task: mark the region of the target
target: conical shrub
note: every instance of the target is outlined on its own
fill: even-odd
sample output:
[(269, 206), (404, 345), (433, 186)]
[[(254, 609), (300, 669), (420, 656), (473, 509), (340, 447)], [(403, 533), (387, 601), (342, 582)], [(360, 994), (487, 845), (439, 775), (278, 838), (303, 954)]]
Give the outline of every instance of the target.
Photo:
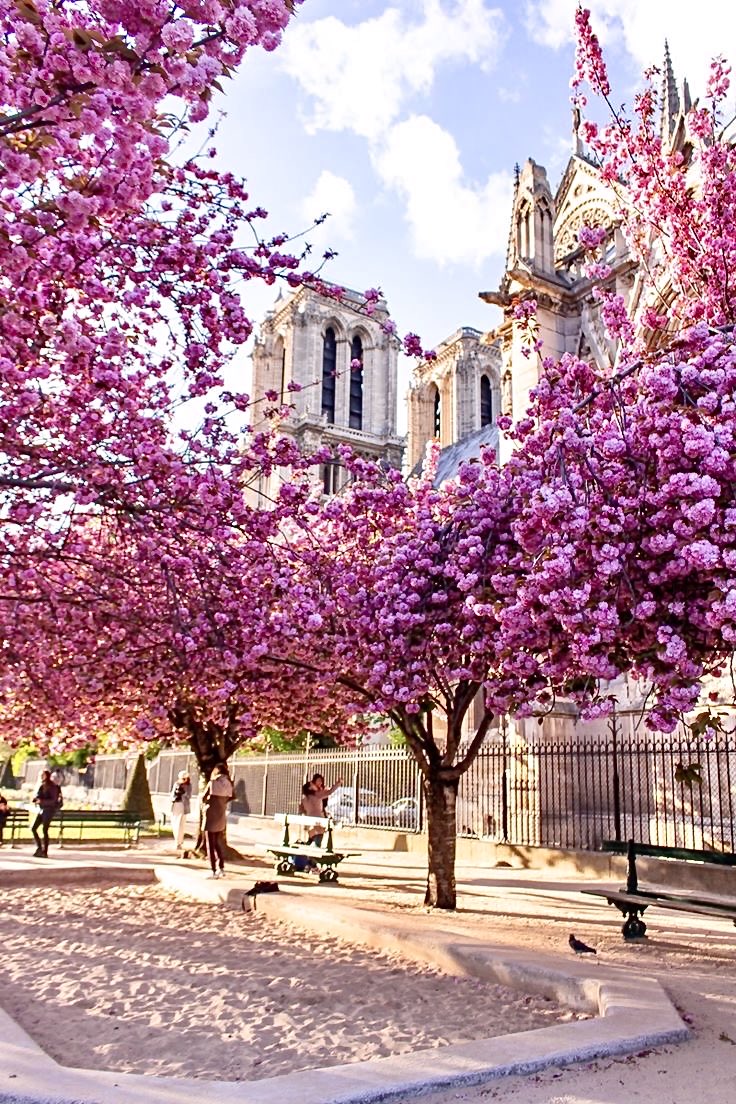
[(134, 768), (129, 774), (126, 788), (122, 803), (122, 810), (137, 814), (145, 822), (155, 822), (155, 817), (145, 763), (145, 757), (141, 754), (137, 758)]
[(0, 761), (0, 792), (16, 788), (16, 782), (12, 768), (12, 761), (10, 757)]

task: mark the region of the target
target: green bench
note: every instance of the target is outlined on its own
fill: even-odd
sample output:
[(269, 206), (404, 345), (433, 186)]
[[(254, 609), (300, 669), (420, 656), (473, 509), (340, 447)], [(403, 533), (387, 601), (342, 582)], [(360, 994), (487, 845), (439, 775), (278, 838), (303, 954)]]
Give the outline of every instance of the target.
[[(346, 858), (360, 854), (334, 851), (333, 842), (333, 822), (331, 817), (324, 818), (278, 813), (273, 818), (285, 827), (281, 845), (267, 848), (267, 852), (275, 857), (275, 870), (279, 876), (289, 876), (297, 873), (297, 865), (294, 859), (303, 859), (319, 867), (319, 882), (336, 882), (338, 878), (337, 865)], [(290, 828), (294, 826), (303, 827), (320, 827), (324, 829), (321, 843), (317, 845), (313, 843), (291, 843)]]
[(622, 933), (625, 940), (644, 938), (647, 926), (643, 919), (643, 913), (649, 906), (727, 919), (736, 924), (736, 901), (719, 900), (682, 893), (671, 892), (663, 887), (642, 888), (639, 884), (636, 866), (636, 855), (683, 861), (693, 861), (723, 866), (736, 866), (736, 856), (730, 853), (699, 850), (636, 843), (631, 840), (626, 843), (619, 841), (606, 841), (603, 845), (603, 851), (627, 854), (627, 877), (626, 886), (619, 890), (582, 890), (584, 894), (603, 898), (616, 907), (626, 919), (622, 927)]
[(61, 847), (72, 838), (76, 842), (81, 842), (84, 838), (86, 829), (92, 827), (105, 831), (112, 830), (121, 832), (126, 848), (138, 844), (142, 821), (138, 814), (121, 810), (81, 810), (63, 809), (56, 814), (51, 825), (51, 831), (58, 836), (58, 845)]
[[(77, 810), (63, 808), (54, 815), (49, 827), (49, 837), (61, 847), (70, 842), (82, 842), (85, 837), (85, 830), (93, 826), (103, 832), (112, 831), (121, 832), (126, 848), (138, 844), (142, 821), (138, 814), (121, 810)], [(9, 831), (11, 847), (15, 847), (24, 836), (23, 843), (32, 841), (31, 826), (37, 814), (36, 806), (29, 808), (11, 808), (8, 813), (4, 835)], [(100, 838), (96, 832), (92, 838)]]
[(3, 830), (3, 843), (9, 837), (11, 848), (15, 846), (16, 840), (24, 827), (30, 832), (29, 817), (28, 810), (24, 808), (12, 807), (7, 812)]

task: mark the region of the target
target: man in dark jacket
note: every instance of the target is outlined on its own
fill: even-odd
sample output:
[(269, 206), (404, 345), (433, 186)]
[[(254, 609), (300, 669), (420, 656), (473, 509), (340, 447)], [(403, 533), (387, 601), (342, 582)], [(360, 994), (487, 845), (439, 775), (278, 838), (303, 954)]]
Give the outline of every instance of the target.
[[(47, 770), (43, 770), (41, 777), (41, 781), (33, 801), (38, 807), (38, 813), (32, 826), (32, 830), (36, 843), (35, 857), (47, 857), (49, 842), (49, 825), (55, 813), (61, 808), (63, 803), (62, 798), (61, 787), (51, 779), (51, 773)], [(38, 833), (38, 826), (42, 826), (43, 842)]]

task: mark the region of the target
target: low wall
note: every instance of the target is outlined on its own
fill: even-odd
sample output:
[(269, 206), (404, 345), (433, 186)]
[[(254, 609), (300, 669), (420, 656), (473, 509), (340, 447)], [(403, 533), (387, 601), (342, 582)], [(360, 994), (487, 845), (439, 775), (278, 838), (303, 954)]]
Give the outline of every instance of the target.
[[(610, 881), (625, 884), (627, 867), (625, 856), (602, 852), (506, 844), (484, 839), (459, 837), (456, 842), (456, 858), (459, 865), (466, 863), (491, 869), (503, 866), (533, 870), (553, 870), (564, 876), (579, 875), (595, 880)], [(665, 886), (674, 889), (736, 897), (736, 868), (721, 867), (695, 861), (643, 858), (637, 858), (637, 872), (641, 883)], [(338, 824), (336, 831), (338, 847), (348, 849), (354, 847), (403, 852), (426, 856), (427, 839), (425, 834)], [(280, 829), (270, 817), (230, 817), (235, 834), (259, 843), (275, 841)]]

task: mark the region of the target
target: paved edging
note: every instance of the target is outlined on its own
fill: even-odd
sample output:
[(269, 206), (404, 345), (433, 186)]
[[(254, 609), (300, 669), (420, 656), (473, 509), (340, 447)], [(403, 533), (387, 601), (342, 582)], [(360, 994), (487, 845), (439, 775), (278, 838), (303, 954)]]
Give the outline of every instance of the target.
[(150, 884), (157, 880), (151, 865), (103, 865), (99, 864), (76, 868), (47, 864), (42, 867), (36, 866), (26, 866), (13, 870), (3, 869), (1, 877), (4, 888), (41, 886), (65, 886), (72, 884), (76, 887), (92, 886), (107, 884), (113, 885), (126, 884)]
[[(535, 1072), (546, 1068), (685, 1040), (690, 1034), (656, 979), (638, 977), (629, 983), (607, 975), (597, 966), (574, 960), (568, 966), (555, 959), (534, 963), (520, 953), (490, 947), (443, 932), (407, 932), (391, 925), (389, 917), (343, 904), (331, 898), (285, 892), (258, 897), (258, 911), (318, 931), (340, 934), (357, 942), (393, 948), (456, 973), (467, 973), (547, 995), (573, 1007), (597, 1010), (596, 1018), (442, 1048), (290, 1074), (252, 1082), (219, 1082), (81, 1070), (61, 1066), (42, 1051), (5, 1013), (0, 1013), (0, 1104), (179, 1104), (187, 1096), (202, 1104), (283, 1104), (283, 1100), (298, 1100), (300, 1104), (371, 1104), (406, 1092), (479, 1083), (505, 1076)], [(234, 877), (209, 881), (191, 869), (163, 865), (154, 869), (162, 885), (191, 898), (240, 908), (246, 883)]]

